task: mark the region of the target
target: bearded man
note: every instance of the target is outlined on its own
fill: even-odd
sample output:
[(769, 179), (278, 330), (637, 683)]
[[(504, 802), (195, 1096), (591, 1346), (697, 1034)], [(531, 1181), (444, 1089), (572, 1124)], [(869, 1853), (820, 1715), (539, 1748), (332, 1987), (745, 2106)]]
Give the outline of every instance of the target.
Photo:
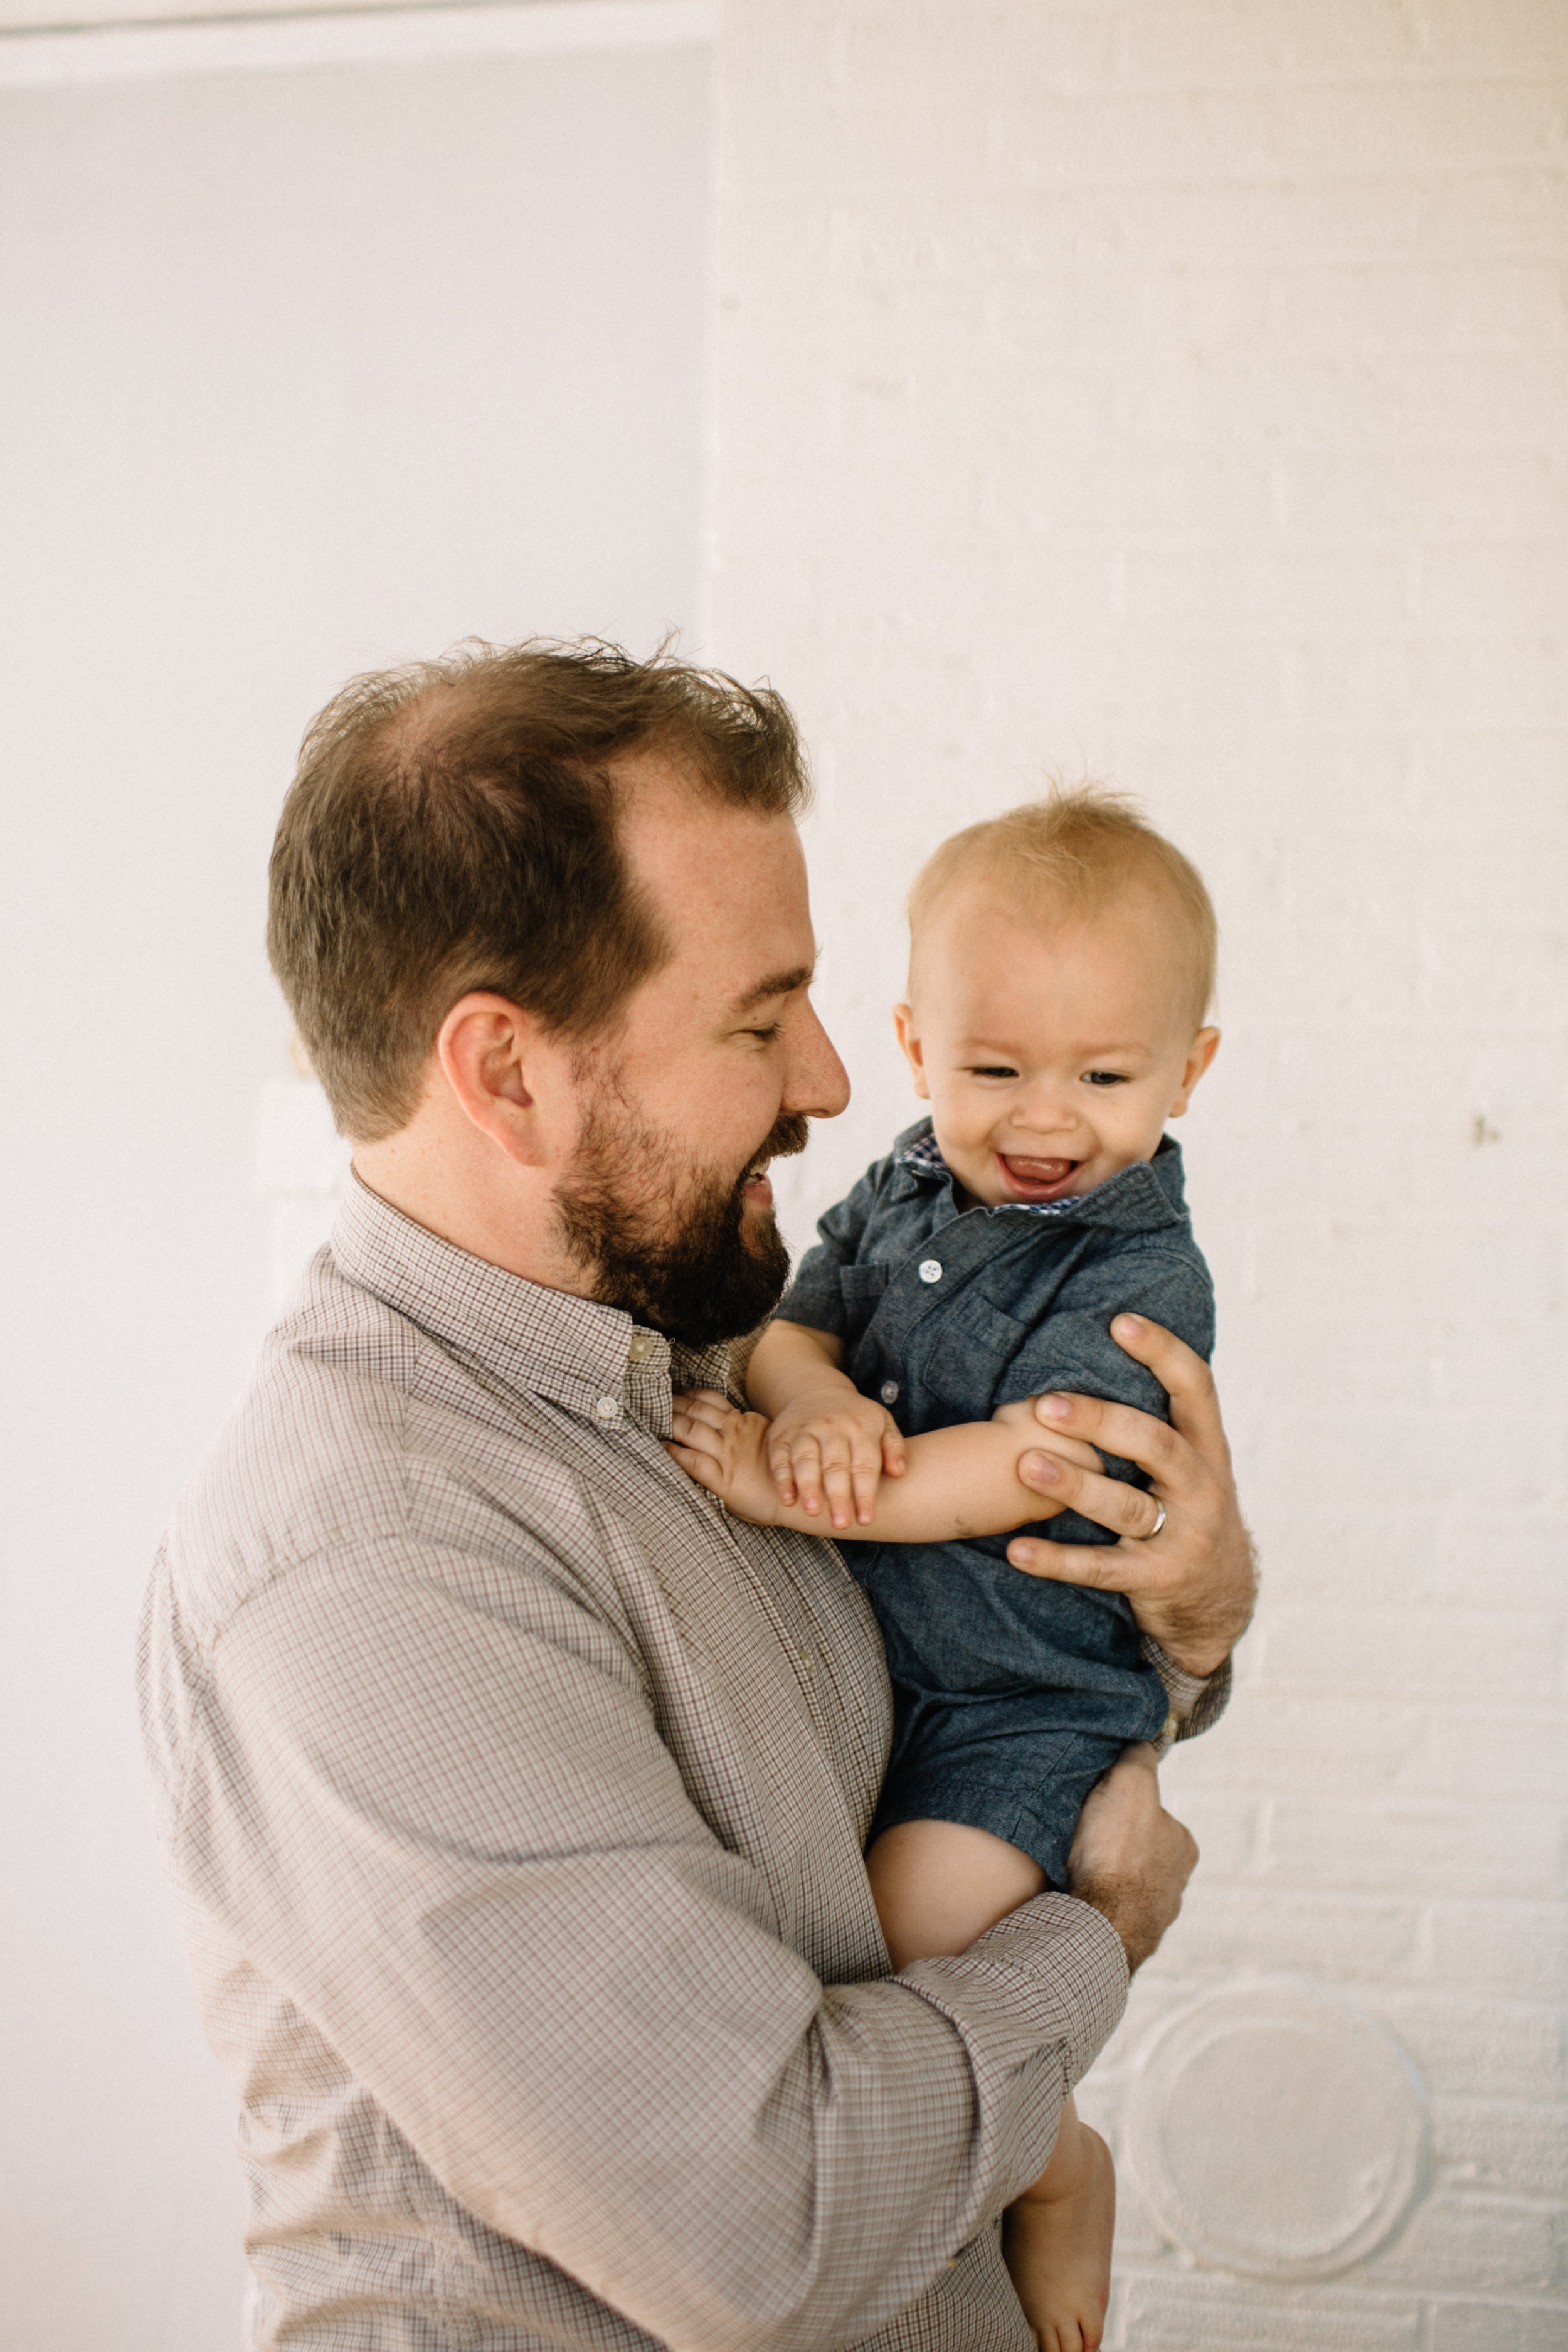
[[(355, 683), (310, 729), (273, 853), (270, 953), (355, 1165), (333, 1237), (269, 1338), (250, 1389), (179, 1507), (153, 1576), (142, 1643), (144, 1727), (207, 2033), (235, 2078), (250, 2203), (251, 2344), (305, 2352), (540, 2352), (666, 2346), (681, 2352), (1025, 2352), (1030, 2340), (998, 2254), (996, 2219), (1048, 2156), (1059, 2104), (1115, 2026), (1134, 1967), (1173, 1916), (1196, 1850), (1162, 1809), (1146, 1753), (1118, 1765), (1085, 1811), (1068, 1894), (1031, 1900), (962, 1953), (890, 1974), (860, 1855), (889, 1738), (889, 1690), (874, 1622), (831, 1543), (732, 1521), (668, 1455), (672, 1389), (727, 1382), (727, 1344), (765, 1318), (785, 1278), (766, 1167), (848, 1099), (844, 1072), (809, 1003), (814, 949), (795, 818), (805, 789), (792, 722), (777, 698), (665, 659), (537, 646), (475, 652)], [(1079, 1461), (1021, 1475), (1120, 1533), (1114, 1548), (1050, 1547), (1053, 1569), (1128, 1591), (1189, 1730), (1217, 1712), (1252, 1580), (1205, 1369), (1153, 1330), (1144, 1357), (1171, 1391), (1174, 1427), (1081, 1399), (1066, 1428), (1150, 1469), (1169, 1515), (1152, 1543), (1153, 1501)]]

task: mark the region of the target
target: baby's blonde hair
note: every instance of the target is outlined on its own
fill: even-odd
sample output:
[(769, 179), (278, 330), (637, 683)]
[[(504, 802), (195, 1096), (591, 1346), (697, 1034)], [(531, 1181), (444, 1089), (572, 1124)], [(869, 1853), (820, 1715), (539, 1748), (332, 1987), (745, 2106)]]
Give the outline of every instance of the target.
[(972, 825), (942, 843), (917, 876), (907, 904), (913, 949), (934, 907), (959, 882), (980, 876), (999, 884), (1032, 911), (1043, 907), (1054, 913), (1093, 914), (1128, 883), (1150, 885), (1171, 903), (1185, 936), (1194, 1026), (1202, 1023), (1214, 997), (1217, 956), (1217, 924), (1209, 895), (1196, 866), (1144, 820), (1131, 796), (1089, 782), (1069, 788), (1055, 783), (1047, 796)]

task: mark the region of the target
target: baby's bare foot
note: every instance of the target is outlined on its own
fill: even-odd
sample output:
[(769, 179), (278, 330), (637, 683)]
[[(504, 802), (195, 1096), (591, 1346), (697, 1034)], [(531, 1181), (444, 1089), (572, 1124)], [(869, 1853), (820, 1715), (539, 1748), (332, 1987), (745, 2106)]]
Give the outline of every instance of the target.
[(1096, 2352), (1101, 2343), (1109, 2295), (1115, 2205), (1114, 2167), (1109, 2149), (1097, 2133), (1079, 2126), (1080, 2158), (1058, 2193), (1047, 2198), (1029, 2190), (1008, 2209), (1005, 2221), (1004, 2249), (1008, 2270), (1040, 2352)]

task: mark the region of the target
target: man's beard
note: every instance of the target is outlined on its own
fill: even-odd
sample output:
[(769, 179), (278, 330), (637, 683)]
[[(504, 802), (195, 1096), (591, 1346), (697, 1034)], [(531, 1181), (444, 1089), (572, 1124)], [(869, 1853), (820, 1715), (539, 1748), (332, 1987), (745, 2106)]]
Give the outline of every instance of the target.
[[(803, 1115), (784, 1113), (738, 1176), (713, 1173), (690, 1182), (689, 1164), (671, 1138), (646, 1127), (603, 1080), (592, 1085), (576, 1161), (555, 1192), (563, 1235), (577, 1260), (595, 1273), (594, 1297), (629, 1312), (638, 1320), (696, 1347), (738, 1338), (753, 1329), (776, 1305), (788, 1279), (789, 1255), (772, 1213), (746, 1212), (744, 1183), (762, 1163), (802, 1151), (809, 1129)], [(609, 1115), (612, 1101), (621, 1108), (618, 1119)]]

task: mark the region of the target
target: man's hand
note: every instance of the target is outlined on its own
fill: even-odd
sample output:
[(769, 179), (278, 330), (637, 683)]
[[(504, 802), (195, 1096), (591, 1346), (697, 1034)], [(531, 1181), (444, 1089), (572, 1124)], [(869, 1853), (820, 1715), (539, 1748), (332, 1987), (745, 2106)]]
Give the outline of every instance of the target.
[(859, 1525), (869, 1525), (880, 1476), (902, 1476), (906, 1461), (903, 1435), (883, 1405), (858, 1394), (846, 1380), (798, 1393), (781, 1408), (767, 1428), (766, 1455), (781, 1505), (798, 1505), (814, 1517), (826, 1507), (834, 1529), (847, 1530), (852, 1515)]
[[(1018, 1465), (1018, 1475), (1030, 1489), (1106, 1527), (1122, 1538), (1113, 1546), (1078, 1547), (1018, 1537), (1007, 1548), (1008, 1561), (1025, 1572), (1125, 1594), (1139, 1623), (1179, 1668), (1205, 1676), (1221, 1665), (1250, 1620), (1256, 1594), (1256, 1559), (1240, 1514), (1212, 1377), (1202, 1360), (1171, 1333), (1146, 1319), (1124, 1314), (1110, 1326), (1116, 1342), (1151, 1370), (1169, 1394), (1172, 1426), (1127, 1406), (1080, 1396), (1044, 1395), (1036, 1401), (1036, 1415), (1053, 1441), (1067, 1433), (1136, 1463), (1152, 1476), (1152, 1494), (1072, 1465), (1051, 1454), (1028, 1454)], [(1154, 1537), (1162, 1506), (1166, 1522)]]
[(1184, 1888), (1198, 1858), (1197, 1844), (1184, 1826), (1165, 1811), (1160, 1800), (1154, 1748), (1142, 1742), (1129, 1748), (1089, 1795), (1081, 1811), (1068, 1863), (1068, 1892), (1100, 1911), (1121, 1937), (1131, 1972), (1150, 1957), (1178, 1914)]

